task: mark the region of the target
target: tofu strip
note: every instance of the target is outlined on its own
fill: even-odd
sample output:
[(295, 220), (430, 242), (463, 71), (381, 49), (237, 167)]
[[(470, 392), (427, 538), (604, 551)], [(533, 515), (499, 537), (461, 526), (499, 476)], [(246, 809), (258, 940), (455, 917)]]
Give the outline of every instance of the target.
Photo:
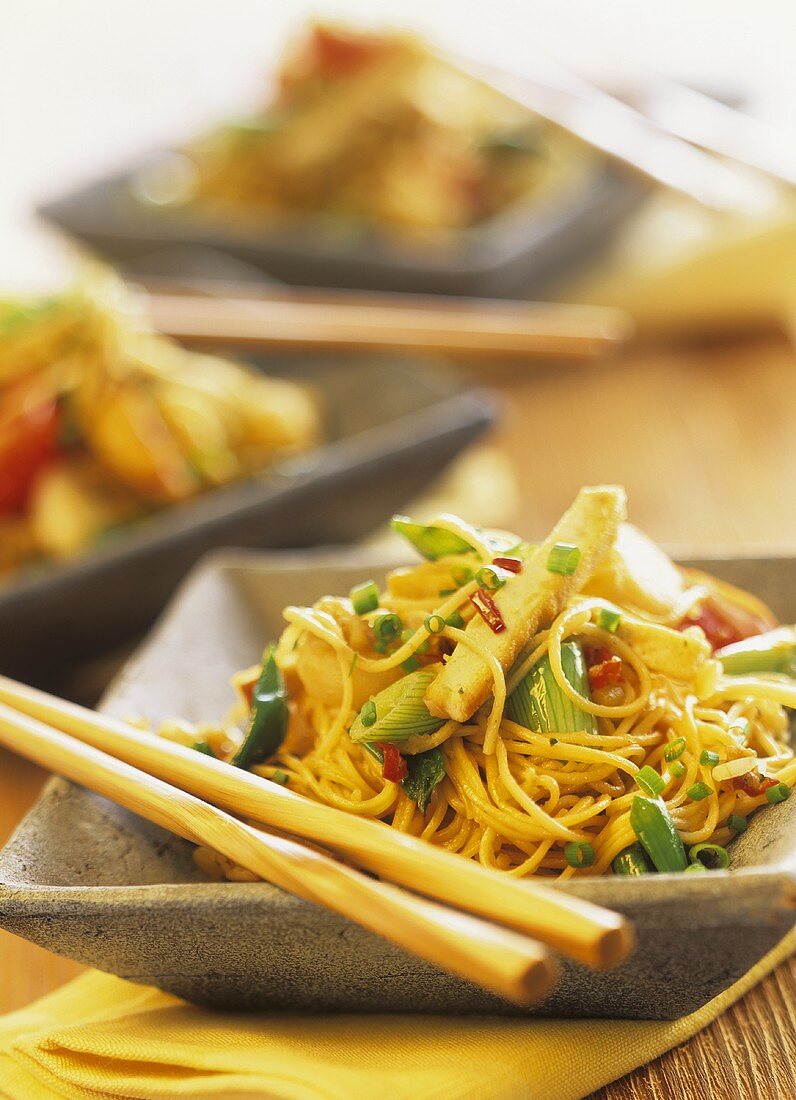
[[(626, 516), (626, 497), (623, 489), (614, 485), (583, 488), (573, 504), (546, 539), (525, 560), (523, 570), (492, 595), (506, 626), (498, 635), (478, 615), (467, 625), (466, 633), (473, 643), (498, 659), (504, 670), (508, 671), (530, 639), (544, 625), (550, 623), (585, 584), (600, 565), (616, 539), (619, 526)], [(446, 665), (426, 691), (425, 702), (431, 714), (461, 722), (467, 721), (491, 694), (493, 679), (486, 662), (470, 648), (458, 643)], [(580, 558), (575, 571), (569, 576), (548, 572), (547, 563), (550, 552), (557, 543), (573, 544), (580, 549)]]

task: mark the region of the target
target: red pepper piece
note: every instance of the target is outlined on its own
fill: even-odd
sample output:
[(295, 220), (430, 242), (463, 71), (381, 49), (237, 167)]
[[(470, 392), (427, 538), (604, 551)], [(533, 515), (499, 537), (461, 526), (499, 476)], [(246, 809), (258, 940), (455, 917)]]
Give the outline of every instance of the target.
[(394, 744), (387, 742), (377, 742), (374, 746), (382, 752), (383, 758), (382, 777), (392, 782), (399, 782), (408, 777), (408, 767), (405, 759)]
[(521, 572), (523, 567), (523, 562), (519, 559), (511, 557), (497, 557), (493, 559), (492, 564), (512, 573), (517, 574)]
[(24, 509), (36, 478), (42, 469), (56, 457), (59, 426), (59, 411), (55, 399), (49, 398), (26, 406), (26, 389), (8, 391), (7, 398), (0, 408), (0, 514)]
[(762, 633), (771, 627), (763, 619), (744, 608), (723, 600), (716, 596), (709, 596), (701, 602), (695, 610), (680, 623), (678, 629), (682, 630), (690, 626), (699, 626), (714, 650)]
[(777, 785), (777, 780), (769, 777), (762, 778), (757, 771), (751, 771), (743, 775), (734, 777), (731, 781), (732, 786), (742, 791), (751, 797), (758, 797), (763, 794), (770, 787)]
[(611, 685), (619, 684), (624, 679), (622, 661), (618, 656), (614, 655), (598, 664), (590, 666), (588, 670), (589, 682), (592, 689), (599, 690)]
[(470, 601), (493, 632), (500, 633), (506, 629), (504, 620), (493, 598), (486, 590), (479, 588), (470, 596)]

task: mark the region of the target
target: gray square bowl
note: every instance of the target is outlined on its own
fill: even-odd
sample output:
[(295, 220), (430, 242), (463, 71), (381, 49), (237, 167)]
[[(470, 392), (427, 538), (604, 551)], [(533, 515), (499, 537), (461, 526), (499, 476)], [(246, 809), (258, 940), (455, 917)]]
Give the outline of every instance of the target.
[[(191, 846), (74, 785), (54, 779), (0, 856), (0, 926), (82, 963), (169, 991), (196, 1003), (223, 1008), (366, 1012), (519, 1014), (518, 1009), (401, 951), (342, 918), (267, 885), (204, 882), (191, 859)], [(640, 880), (609, 878), (562, 883), (559, 888), (620, 910), (634, 922), (639, 943), (632, 957), (619, 969), (598, 975), (576, 964), (564, 963), (559, 986), (535, 1014), (668, 1019), (693, 1011), (735, 981), (783, 937), (796, 920), (796, 802), (795, 798), (760, 812), (732, 848), (732, 871), (699, 876), (655, 875)], [(288, 603), (308, 603), (328, 592), (347, 591), (355, 579), (383, 575), (386, 565), (356, 554), (338, 555), (227, 552), (207, 558), (184, 583), (160, 625), (113, 685), (103, 709), (116, 715), (215, 720), (230, 706), (229, 675), (250, 663), (281, 627), (281, 609)], [(787, 622), (796, 620), (796, 558), (694, 562), (761, 595)]]
[(328, 355), (312, 358), (253, 360), (270, 374), (288, 377), (308, 386), (318, 399), (325, 437), (311, 450), (276, 463), (257, 476), (210, 491), (190, 501), (161, 510), (121, 529), (100, 546), (64, 563), (23, 572), (0, 587), (0, 671), (45, 685), (52, 669), (92, 658), (139, 637), (165, 606), (182, 577), (204, 554), (221, 546), (277, 548), (339, 544), (362, 538), (426, 487), (459, 452), (491, 425), (496, 403), (487, 392), (466, 382), (436, 361), (395, 356)]
[(136, 198), (135, 182), (141, 171), (156, 165), (165, 154), (155, 153), (126, 170), (44, 204), (38, 212), (116, 263), (141, 275), (159, 273), (148, 266), (150, 253), (173, 249), (173, 262), (184, 262), (183, 274), (192, 274), (194, 251), (220, 253), (281, 281), (296, 285), (343, 287), (489, 297), (524, 296), (543, 291), (575, 265), (599, 251), (648, 194), (648, 187), (623, 169), (598, 160), (589, 172), (577, 173), (544, 198), (530, 197), (472, 227), (426, 234), (423, 240), (384, 234), (333, 215), (320, 213), (274, 221), (253, 213), (246, 219), (224, 216), (198, 207), (160, 208)]

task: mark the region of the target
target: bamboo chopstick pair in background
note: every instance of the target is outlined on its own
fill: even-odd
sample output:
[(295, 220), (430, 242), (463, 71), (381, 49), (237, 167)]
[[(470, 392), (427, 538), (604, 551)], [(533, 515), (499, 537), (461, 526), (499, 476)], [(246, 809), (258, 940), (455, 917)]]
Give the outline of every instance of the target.
[[(511, 880), (415, 838), (314, 802), (269, 781), (77, 705), (0, 677), (0, 744), (108, 798), (189, 841), (212, 848), (261, 877), (298, 896), (330, 908), (434, 964), (519, 1004), (530, 1004), (542, 999), (553, 987), (556, 965), (542, 944), (594, 968), (608, 968), (621, 962), (632, 948), (632, 931), (621, 916), (537, 883)], [(329, 853), (307, 846), (295, 838), (319, 843), (381, 879), (375, 879)], [(279, 831), (279, 835), (263, 831), (228, 814), (225, 809)]]

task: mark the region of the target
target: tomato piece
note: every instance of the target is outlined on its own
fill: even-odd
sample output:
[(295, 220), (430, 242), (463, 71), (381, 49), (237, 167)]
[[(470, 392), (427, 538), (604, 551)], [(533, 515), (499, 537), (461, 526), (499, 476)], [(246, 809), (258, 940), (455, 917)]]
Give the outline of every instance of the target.
[(593, 690), (600, 690), (612, 685), (621, 683), (624, 678), (623, 667), (621, 658), (615, 655), (611, 656), (597, 664), (591, 665), (588, 670), (589, 683)]
[(736, 776), (731, 780), (732, 786), (742, 791), (751, 797), (757, 797), (763, 794), (769, 787), (777, 785), (777, 780), (769, 777), (762, 778), (757, 771), (752, 771), (740, 776)]
[(57, 455), (60, 420), (58, 405), (54, 397), (50, 396), (34, 399), (26, 387), (9, 391), (0, 408), (0, 514), (23, 510), (38, 475)]
[(408, 767), (405, 759), (394, 744), (387, 742), (377, 742), (374, 746), (382, 752), (383, 758), (382, 777), (392, 782), (399, 782), (408, 777)]
[(325, 26), (318, 26), (314, 28), (311, 48), (313, 56), (315, 72), (319, 75), (333, 77), (357, 71), (367, 65), (376, 57), (383, 53), (386, 45), (385, 40), (375, 36), (354, 34)]
[(691, 626), (700, 627), (714, 650), (718, 649), (764, 632), (771, 627), (767, 622), (750, 610), (716, 595), (711, 595), (702, 600), (696, 609), (682, 620), (677, 629), (682, 630)]

